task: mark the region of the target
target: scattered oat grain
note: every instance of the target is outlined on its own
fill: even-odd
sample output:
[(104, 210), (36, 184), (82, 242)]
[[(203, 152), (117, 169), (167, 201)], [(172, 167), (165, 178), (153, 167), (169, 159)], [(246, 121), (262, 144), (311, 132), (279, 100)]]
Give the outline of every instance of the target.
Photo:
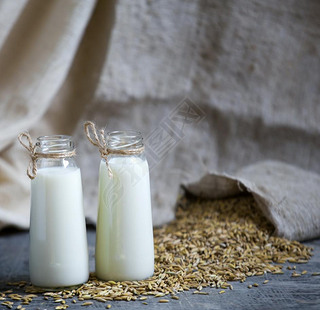
[(299, 277), (302, 275), (294, 271), (291, 276), (292, 277)]
[[(10, 284), (29, 292), (29, 298), (23, 297), (21, 304), (27, 304), (32, 303), (32, 294), (41, 294), (46, 299), (59, 300), (71, 299), (74, 304), (76, 297), (79, 301), (94, 300), (105, 302), (115, 300), (133, 301), (143, 297), (154, 296), (163, 297), (196, 288), (198, 294), (209, 294), (202, 291), (203, 288), (232, 289), (229, 281), (239, 281), (243, 284), (248, 277), (269, 273), (276, 274), (283, 274), (282, 264), (288, 261), (295, 264), (308, 262), (312, 254), (312, 249), (296, 241), (290, 241), (283, 238), (273, 236), (274, 229), (258, 209), (253, 198), (249, 197), (238, 197), (220, 200), (187, 199), (183, 197), (179, 200), (175, 220), (163, 227), (154, 229), (155, 255), (155, 271), (153, 276), (148, 279), (140, 281), (101, 281), (92, 273), (88, 282), (75, 289), (69, 289), (56, 292), (49, 292), (30, 285), (26, 282), (15, 282)], [(6, 298), (6, 294), (13, 294), (12, 289), (0, 293), (0, 299)], [(14, 298), (18, 299), (20, 295), (14, 294)], [(85, 301), (82, 305), (93, 304)], [(67, 307), (66, 303), (57, 307)], [(295, 265), (289, 269), (290, 270), (295, 270)], [(311, 275), (320, 275), (320, 273), (314, 273)]]

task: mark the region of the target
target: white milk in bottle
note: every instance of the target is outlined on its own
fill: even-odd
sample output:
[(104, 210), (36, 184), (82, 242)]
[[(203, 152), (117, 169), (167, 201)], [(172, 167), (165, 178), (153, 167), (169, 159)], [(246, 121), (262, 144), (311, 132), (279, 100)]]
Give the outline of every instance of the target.
[(81, 175), (80, 170), (77, 166), (73, 157), (74, 153), (74, 145), (69, 136), (46, 136), (38, 138), (36, 148), (38, 155), (36, 176), (31, 182), (31, 204), (30, 227), (30, 247), (29, 264), (30, 276), (32, 284), (43, 287), (59, 287), (76, 285), (87, 281), (89, 276), (87, 238), (83, 205)]
[(99, 178), (99, 201), (96, 242), (96, 274), (100, 279), (121, 281), (128, 280), (140, 280), (152, 276), (154, 271), (154, 252), (152, 218), (150, 191), (149, 168), (144, 154), (141, 134), (134, 131), (110, 132), (106, 138), (109, 152), (108, 163), (111, 175), (104, 159), (101, 160)]

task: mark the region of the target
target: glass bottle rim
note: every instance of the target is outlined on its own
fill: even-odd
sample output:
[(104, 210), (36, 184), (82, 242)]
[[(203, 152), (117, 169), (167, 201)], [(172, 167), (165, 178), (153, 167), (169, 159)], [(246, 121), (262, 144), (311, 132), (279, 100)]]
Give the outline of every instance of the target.
[(48, 154), (61, 153), (73, 151), (75, 148), (75, 146), (71, 136), (67, 135), (43, 135), (45, 136), (40, 136), (37, 138), (36, 147), (36, 152)]
[(68, 140), (72, 140), (72, 136), (68, 135), (42, 135), (44, 136), (40, 136), (36, 139), (39, 141), (50, 140), (61, 140), (63, 141)]
[(107, 132), (105, 136), (107, 145), (108, 148), (113, 149), (122, 149), (120, 150), (137, 149), (143, 147), (143, 139), (142, 135), (140, 131), (132, 130), (124, 130), (120, 131), (118, 130), (116, 131), (111, 131)]

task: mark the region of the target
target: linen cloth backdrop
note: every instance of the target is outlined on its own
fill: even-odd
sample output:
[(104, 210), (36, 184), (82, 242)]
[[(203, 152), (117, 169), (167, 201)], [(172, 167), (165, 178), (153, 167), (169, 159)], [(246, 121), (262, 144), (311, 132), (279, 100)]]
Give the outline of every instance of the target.
[[(152, 204), (154, 224), (159, 225), (174, 218), (174, 206), (181, 183), (195, 194), (202, 195), (195, 182), (209, 172), (215, 171), (231, 175), (244, 166), (266, 159), (282, 161), (315, 173), (320, 173), (320, 2), (316, 0), (224, 0), (129, 1), (89, 0), (0, 0), (0, 229), (10, 225), (25, 228), (29, 226), (30, 182), (25, 173), (29, 159), (25, 151), (17, 142), (17, 134), (27, 129), (35, 140), (38, 135), (59, 134), (72, 134), (77, 145), (78, 161), (82, 170), (86, 216), (93, 224), (96, 219), (99, 156), (97, 150), (87, 141), (83, 132), (83, 121), (89, 119), (95, 121), (98, 126), (111, 130), (137, 129), (146, 137), (148, 159), (151, 166)], [(313, 212), (319, 216), (319, 199), (314, 195)], [(306, 237), (318, 236), (320, 223), (313, 222), (316, 233)], [(311, 189), (320, 188), (315, 174)], [(278, 175), (271, 183), (282, 182)]]

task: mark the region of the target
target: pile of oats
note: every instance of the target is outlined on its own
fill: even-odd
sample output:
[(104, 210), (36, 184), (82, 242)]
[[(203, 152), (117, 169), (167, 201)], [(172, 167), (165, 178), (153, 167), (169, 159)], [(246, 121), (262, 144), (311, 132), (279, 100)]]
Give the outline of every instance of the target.
[[(179, 200), (175, 220), (169, 224), (159, 228), (154, 228), (155, 254), (155, 272), (153, 277), (142, 281), (100, 281), (92, 273), (88, 282), (77, 288), (54, 291), (45, 291), (22, 282), (10, 284), (22, 287), (28, 295), (14, 294), (12, 290), (0, 294), (0, 298), (8, 308), (13, 307), (14, 302), (19, 301), (22, 310), (21, 304), (29, 304), (36, 295), (41, 293), (46, 300), (54, 300), (57, 304), (56, 309), (66, 309), (69, 303), (80, 303), (85, 306), (91, 305), (93, 300), (107, 303), (113, 300), (123, 300), (130, 301), (141, 300), (145, 305), (149, 297), (160, 297), (159, 302), (166, 303), (170, 300), (179, 299), (177, 293), (194, 289), (193, 293), (206, 295), (209, 291), (205, 292), (201, 290), (207, 287), (220, 288), (219, 294), (225, 293), (225, 289), (232, 289), (231, 281), (237, 281), (244, 282), (247, 277), (268, 273), (282, 274), (283, 263), (307, 263), (312, 254), (312, 249), (296, 241), (291, 241), (271, 235), (275, 229), (257, 208), (251, 195), (221, 200), (205, 200), (183, 197)], [(301, 275), (294, 271), (294, 276)], [(112, 308), (108, 303), (107, 308)]]

